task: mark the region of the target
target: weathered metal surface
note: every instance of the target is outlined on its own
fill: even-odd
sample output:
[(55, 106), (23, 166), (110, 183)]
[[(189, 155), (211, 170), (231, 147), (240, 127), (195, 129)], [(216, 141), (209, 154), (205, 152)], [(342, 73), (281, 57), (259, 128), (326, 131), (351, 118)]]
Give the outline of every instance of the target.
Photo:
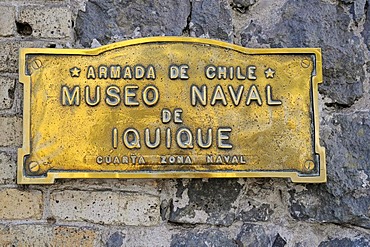
[(322, 81), (320, 49), (303, 48), (285, 49), (248, 49), (218, 41), (202, 39), (173, 37), (156, 37), (126, 41), (90, 50), (72, 49), (20, 49), (20, 80), (24, 85), (24, 136), (23, 147), (19, 149), (18, 168), (18, 183), (53, 183), (56, 178), (83, 178), (218, 177), (289, 177), (295, 182), (324, 182), (326, 178), (324, 149), (319, 145), (317, 91), (318, 84)]

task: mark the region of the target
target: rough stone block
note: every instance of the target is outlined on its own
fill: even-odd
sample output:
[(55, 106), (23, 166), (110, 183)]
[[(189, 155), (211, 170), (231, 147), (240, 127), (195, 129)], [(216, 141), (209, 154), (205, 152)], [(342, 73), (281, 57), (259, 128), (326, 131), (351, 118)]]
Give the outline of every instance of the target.
[(183, 184), (182, 180), (178, 180), (177, 191), (176, 196), (173, 200), (170, 213), (169, 220), (173, 222), (194, 224), (199, 223), (206, 223), (218, 225), (230, 225), (235, 219), (236, 206), (234, 204), (243, 186), (235, 179), (210, 179), (206, 182), (204, 182), (200, 179), (193, 179), (187, 184)]
[(231, 4), (230, 4), (233, 10), (235, 10), (243, 14), (247, 12), (252, 5), (257, 4), (255, 3), (259, 0), (233, 0)]
[[(255, 243), (255, 246), (261, 247), (264, 246), (276, 246), (272, 245), (273, 241), (272, 237), (269, 231), (267, 230), (262, 226), (254, 224), (250, 224), (246, 223), (248, 224), (243, 224), (240, 230), (240, 233), (237, 235), (236, 240), (239, 243), (246, 243), (244, 244), (251, 243)], [(275, 245), (277, 246), (283, 246), (285, 245)]]
[(118, 231), (115, 231), (114, 233), (110, 235), (106, 241), (106, 246), (108, 247), (123, 246), (123, 244), (125, 240), (125, 234)]
[(12, 225), (8, 226), (2, 225), (0, 227), (0, 244), (3, 246), (98, 246), (99, 235), (96, 231), (84, 228), (61, 226), (37, 225)]
[(0, 72), (11, 73), (17, 73), (18, 71), (18, 64), (19, 48), (33, 47), (36, 48), (43, 47), (47, 47), (48, 43), (47, 42), (35, 41), (18, 41), (12, 40), (14, 41), (4, 41), (0, 42)]
[(61, 47), (65, 47), (67, 43), (65, 42), (59, 42), (49, 41), (50, 42), (44, 41), (25, 41), (14, 40), (10, 41), (0, 41), (0, 73), (17, 73), (19, 64), (18, 65), (19, 52), (19, 48), (32, 48), (55, 47), (56, 45)]
[(44, 38), (67, 38), (71, 37), (72, 31), (72, 22), (71, 11), (66, 7), (53, 7), (47, 6), (47, 7), (36, 5), (38, 6), (27, 6), (20, 8), (17, 21), (19, 24), (17, 25), (30, 25), (32, 32), (23, 35), (32, 35), (33, 37)]
[(11, 156), (4, 152), (0, 152), (0, 171), (1, 169), (0, 176), (0, 184), (4, 184), (13, 183), (15, 182), (16, 174), (16, 164), (14, 160), (13, 160)]
[(16, 80), (7, 76), (0, 76), (0, 89), (1, 87), (0, 94), (0, 110), (9, 109), (12, 107), (14, 99), (15, 86), (15, 82)]
[(0, 219), (5, 219), (9, 220), (18, 219), (39, 219), (42, 217), (43, 203), (43, 199), (42, 192), (37, 190), (25, 191), (21, 191), (16, 189), (10, 188), (0, 190)]
[(367, 0), (357, 0), (353, 2), (353, 8), (351, 12), (353, 12), (353, 16), (355, 21), (358, 22), (362, 20), (365, 17), (366, 5)]
[[(132, 246), (132, 247), (140, 245), (140, 246), (161, 247), (166, 246), (170, 246), (171, 238), (174, 234), (178, 232), (177, 230), (172, 228), (173, 227), (166, 224), (160, 224), (162, 225), (151, 227), (126, 227), (126, 231), (124, 235), (120, 235), (124, 237), (122, 246)], [(114, 237), (119, 239), (121, 237), (115, 233), (109, 237), (110, 241)], [(121, 246), (119, 245), (110, 245), (113, 246)], [(109, 246), (108, 241), (107, 242), (107, 246)]]
[(0, 147), (20, 147), (22, 143), (22, 119), (18, 117), (14, 116), (12, 117), (0, 117), (0, 132), (1, 130), (0, 139)]
[(204, 231), (195, 231), (197, 230), (190, 231), (184, 231), (183, 233), (177, 234), (172, 237), (171, 245), (169, 246), (176, 247), (198, 246), (200, 247), (215, 246), (232, 247), (236, 247), (240, 246), (234, 240), (229, 238), (225, 233), (217, 229), (208, 229)]
[[(0, 3), (8, 3), (20, 5), (33, 4), (38, 4), (51, 3), (55, 3), (68, 2), (65, 0), (0, 0)], [(88, 0), (84, 0), (86, 1)]]
[(137, 225), (147, 226), (159, 224), (160, 214), (159, 210), (160, 205), (158, 197), (149, 195), (127, 194), (120, 192), (114, 192), (102, 191), (98, 192), (88, 191), (76, 191), (69, 190), (65, 191), (56, 191), (51, 194), (51, 198), (50, 205), (52, 214), (58, 219), (68, 221), (88, 221), (105, 224), (114, 224)]
[(0, 36), (6, 37), (7, 36), (13, 36), (15, 31), (15, 7), (11, 6), (0, 6), (0, 24), (1, 22), (0, 29)]
[[(362, 47), (362, 42), (355, 31), (351, 30), (352, 16), (346, 12), (344, 8), (335, 4), (319, 0), (305, 1), (298, 2), (294, 0), (289, 0), (281, 7), (281, 17), (279, 22), (275, 23), (261, 15), (259, 20), (254, 20), (248, 24), (246, 28), (241, 33), (241, 42), (243, 46), (248, 46), (253, 40), (257, 40), (259, 44), (264, 44), (274, 47), (317, 47), (322, 49), (323, 59), (323, 65), (324, 83), (320, 85), (319, 90), (322, 94), (326, 95), (329, 101), (328, 105), (333, 106), (338, 108), (351, 106), (352, 104), (363, 96), (363, 83), (365, 79), (365, 73), (363, 67), (365, 63), (365, 53)], [(364, 34), (366, 39), (368, 27), (365, 26)]]
[(270, 204), (266, 203), (259, 203), (252, 200), (250, 200), (248, 205), (241, 205), (243, 206), (240, 211), (236, 218), (238, 220), (240, 220), (244, 222), (251, 222), (268, 221), (271, 219), (270, 218), (274, 211), (271, 208)]
[(82, 190), (86, 189), (87, 190), (92, 189), (101, 191), (102, 190), (108, 190), (114, 188), (117, 190), (121, 190), (126, 192), (130, 192), (150, 194), (154, 195), (158, 194), (158, 180), (154, 179), (80, 179), (76, 180), (61, 180), (57, 182), (62, 185), (71, 189), (78, 189)]
[(82, 45), (89, 48), (94, 38), (102, 44), (106, 44), (116, 40), (120, 40), (128, 38), (152, 36), (163, 36), (161, 35), (178, 36), (182, 34), (187, 25), (187, 19), (190, 13), (190, 2), (181, 0), (173, 0), (153, 1), (149, 3), (144, 1), (94, 1), (87, 2), (86, 7), (86, 11), (79, 11), (76, 21), (76, 33)]
[(366, 19), (364, 25), (364, 29), (362, 33), (362, 34), (364, 38), (365, 43), (367, 46), (368, 50), (370, 50), (370, 11), (367, 11)]
[(295, 219), (324, 222), (345, 223), (359, 226), (370, 229), (370, 162), (370, 146), (369, 142), (370, 130), (370, 116), (369, 112), (364, 112), (353, 114), (339, 114), (329, 118), (324, 122), (322, 138), (326, 147), (327, 157), (328, 182), (326, 184), (314, 185), (306, 185), (306, 191), (299, 191), (294, 188), (290, 190), (290, 208), (291, 214)]
[[(0, 72), (4, 72), (13, 73), (18, 71), (18, 52), (19, 48), (23, 47), (27, 47), (27, 43), (22, 43), (19, 41), (14, 41), (12, 42), (0, 42)], [(29, 47), (33, 47), (31, 43), (28, 43)]]
[(319, 246), (320, 247), (328, 247), (341, 246), (343, 247), (368, 246), (370, 245), (370, 239), (366, 239), (363, 237), (361, 238), (356, 239), (344, 238), (337, 238), (330, 240), (321, 242)]
[(233, 30), (231, 14), (231, 9), (229, 5), (226, 1), (202, 0), (197, 1), (193, 1), (192, 7), (190, 24), (189, 24), (191, 36), (218, 39), (231, 42), (233, 37)]
[[(88, 229), (73, 227), (60, 226), (58, 227), (53, 227), (52, 230), (52, 235), (51, 233), (52, 238), (50, 242), (54, 244), (54, 246), (98, 246), (98, 240), (99, 240), (97, 232)], [(46, 245), (48, 244), (47, 242)]]
[(18, 51), (20, 47), (22, 47), (20, 42), (19, 41), (15, 42), (0, 42), (0, 72), (6, 72), (13, 73), (18, 71)]

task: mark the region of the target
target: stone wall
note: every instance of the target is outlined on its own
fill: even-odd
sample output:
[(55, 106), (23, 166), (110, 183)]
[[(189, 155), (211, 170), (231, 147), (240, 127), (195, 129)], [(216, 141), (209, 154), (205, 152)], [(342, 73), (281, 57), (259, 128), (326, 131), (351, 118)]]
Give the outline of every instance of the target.
[[(370, 246), (370, 99), (369, 95), (370, 35), (370, 1), (358, 0), (155, 0), (0, 0), (0, 169), (0, 246), (276, 246)], [(18, 48), (26, 47), (88, 48), (134, 38), (159, 35), (188, 36), (212, 38), (253, 48), (262, 47), (321, 47), (323, 54), (324, 83), (320, 87), (320, 123), (322, 144), (327, 150), (328, 183), (324, 184), (294, 184), (285, 179), (182, 179), (58, 180), (55, 185), (17, 185), (15, 180), (17, 151), (22, 141), (22, 86), (18, 81)]]

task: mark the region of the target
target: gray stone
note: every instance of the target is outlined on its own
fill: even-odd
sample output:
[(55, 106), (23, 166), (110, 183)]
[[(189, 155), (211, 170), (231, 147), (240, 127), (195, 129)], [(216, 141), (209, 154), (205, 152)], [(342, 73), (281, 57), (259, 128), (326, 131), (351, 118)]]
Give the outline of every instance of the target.
[(331, 99), (330, 106), (347, 107), (363, 96), (363, 82), (365, 78), (363, 67), (365, 63), (365, 55), (363, 49), (361, 49), (361, 41), (353, 31), (349, 31), (349, 26), (351, 22), (351, 18), (342, 7), (337, 5), (318, 0), (306, 1), (298, 1), (288, 0), (282, 8), (281, 20), (269, 30), (263, 29), (250, 23), (241, 34), (241, 43), (247, 47), (252, 36), (256, 37), (259, 41), (274, 47), (317, 47), (322, 48), (323, 60), (323, 70), (325, 81), (319, 88), (320, 92), (324, 94)]
[(233, 0), (231, 4), (232, 9), (244, 14), (245, 13), (246, 13), (249, 8), (257, 2), (257, 0)]
[(0, 167), (1, 171), (0, 176), (0, 184), (6, 184), (15, 183), (16, 177), (16, 158), (12, 157), (13, 156), (4, 152), (0, 152)]
[(74, 221), (87, 221), (96, 223), (110, 225), (108, 224), (138, 226), (151, 226), (158, 225), (160, 220), (159, 199), (157, 196), (134, 193), (128, 193), (113, 191), (104, 191), (104, 194), (97, 191), (71, 190), (65, 190), (61, 191), (55, 190), (50, 196), (50, 212), (57, 220)]
[(169, 219), (171, 222), (184, 223), (204, 223), (220, 225), (230, 225), (234, 221), (236, 206), (233, 204), (237, 198), (242, 187), (236, 179), (211, 179), (207, 182), (204, 182), (200, 179), (193, 179), (186, 185), (184, 187), (179, 179), (178, 183), (177, 194), (172, 203)]
[[(370, 50), (370, 11), (367, 11), (366, 20), (364, 24), (364, 29), (362, 33), (363, 36), (368, 49)], [(368, 0), (368, 7), (370, 4), (370, 0)]]
[(52, 41), (43, 41), (33, 40), (35, 41), (27, 40), (4, 40), (0, 42), (0, 73), (18, 73), (19, 61), (18, 62), (19, 54), (19, 48), (27, 48), (31, 47), (33, 48), (56, 47), (54, 46), (66, 47), (68, 43), (61, 41), (56, 42)]
[[(60, 226), (52, 224), (31, 224), (25, 223), (12, 224), (8, 223), (0, 225), (0, 240), (1, 246), (44, 246), (42, 247), (51, 246), (98, 246), (99, 232), (93, 229), (87, 227), (83, 227)], [(21, 208), (14, 204), (12, 204), (14, 211), (21, 210)], [(27, 205), (28, 201), (23, 201), (21, 206)]]
[(267, 42), (262, 33), (262, 27), (251, 21), (247, 26), (241, 33), (241, 42), (242, 46), (246, 47), (253, 39), (256, 39), (257, 40), (259, 44), (266, 44)]
[(272, 247), (283, 247), (288, 243), (279, 235), (281, 234), (277, 234), (275, 239), (272, 245)]
[(171, 243), (170, 247), (204, 247), (213, 246), (234, 247), (238, 247), (235, 241), (227, 237), (227, 235), (221, 231), (217, 229), (208, 229), (204, 231), (195, 231), (195, 230), (177, 234), (172, 237)]
[(0, 96), (0, 110), (6, 109), (10, 109), (12, 107), (14, 99), (15, 87), (15, 79), (8, 76), (1, 76), (0, 74), (0, 89), (1, 87)]
[(354, 1), (353, 6), (353, 16), (355, 21), (358, 22), (364, 18), (365, 16), (365, 5), (367, 0), (356, 0), (358, 1)]
[(295, 219), (325, 222), (344, 223), (370, 228), (370, 214), (369, 210), (370, 206), (370, 144), (369, 140), (370, 132), (370, 113), (367, 112), (353, 114), (335, 115), (329, 122), (325, 123), (322, 139), (323, 139), (327, 154), (327, 162), (328, 180), (327, 184), (313, 185), (314, 184), (306, 185), (307, 190), (298, 192), (294, 189), (290, 190), (290, 208), (291, 214)]
[(0, 21), (2, 24), (0, 27), (0, 36), (6, 37), (7, 36), (12, 36), (14, 35), (15, 25), (15, 18), (16, 14), (15, 7), (13, 6), (0, 6), (0, 11), (1, 15), (0, 17)]
[(70, 8), (62, 6), (29, 5), (26, 6), (18, 7), (17, 14), (17, 28), (19, 34), (27, 36), (31, 35), (32, 37), (39, 38), (59, 39), (64, 38), (70, 38), (72, 34), (72, 20)]
[(0, 116), (0, 128), (1, 132), (0, 137), (0, 147), (20, 147), (22, 143), (22, 130), (23, 132), (22, 118), (15, 116), (8, 117), (2, 116)]
[(161, 219), (164, 221), (168, 219), (168, 217), (170, 210), (170, 204), (167, 200), (163, 200), (161, 203), (160, 207), (160, 211)]
[(242, 209), (240, 213), (238, 214), (237, 219), (237, 220), (241, 220), (244, 222), (252, 222), (265, 221), (269, 221), (270, 217), (273, 213), (273, 211), (270, 206), (270, 204), (264, 203), (260, 204), (262, 205), (252, 205), (251, 203), (247, 209)]
[(108, 247), (121, 247), (123, 243), (124, 238), (125, 240), (125, 235), (122, 235), (120, 232), (116, 231), (118, 232), (113, 233), (109, 238), (106, 245)]
[(201, 0), (197, 1), (193, 1), (192, 4), (190, 31), (191, 36), (218, 39), (231, 42), (233, 33), (232, 34), (233, 27), (232, 25), (231, 10), (227, 2), (222, 0), (218, 1), (210, 0)]
[(370, 241), (369, 239), (361, 238), (357, 239), (341, 238), (343, 239), (336, 238), (336, 239), (325, 241), (320, 243), (319, 247), (338, 247), (336, 246), (345, 247), (363, 247), (368, 246), (370, 245)]
[(182, 35), (183, 31), (187, 26), (187, 20), (190, 13), (190, 2), (181, 0), (151, 1), (129, 1), (131, 0), (119, 1), (91, 0), (87, 3), (85, 12), (79, 10), (76, 22), (76, 32), (81, 44), (89, 48), (94, 38), (102, 44), (106, 44), (118, 40), (139, 37), (168, 35), (171, 36), (177, 36)]
[(236, 240), (238, 244), (238, 246), (242, 246), (242, 247), (246, 246), (251, 247), (260, 247), (271, 246), (272, 240), (271, 238), (262, 226), (253, 224), (244, 224), (241, 228), (240, 232), (237, 237)]
[(109, 8), (103, 8), (106, 6), (100, 1), (91, 1), (86, 4), (86, 12), (79, 11), (76, 21), (76, 32), (77, 36), (80, 40), (81, 44), (86, 47), (90, 47), (93, 39), (97, 39), (101, 43), (106, 44), (111, 40), (109, 39), (117, 33), (119, 33), (117, 25), (114, 20), (108, 13)]
[(366, 1), (368, 0), (343, 0), (340, 2), (342, 2), (346, 4), (350, 4), (351, 8), (350, 7), (350, 11), (353, 15), (354, 20), (357, 22), (358, 22), (365, 17), (365, 9)]
[(335, 115), (329, 124), (323, 137), (327, 151), (327, 157), (328, 163), (333, 167), (329, 167), (328, 176), (331, 182), (335, 182), (341, 186), (338, 186), (333, 183), (328, 183), (328, 187), (334, 196), (342, 196), (349, 192), (356, 192), (353, 196), (358, 198), (362, 195), (370, 195), (369, 187), (370, 175), (370, 145), (369, 141), (370, 133), (370, 112), (357, 112), (359, 113), (345, 114), (341, 114)]

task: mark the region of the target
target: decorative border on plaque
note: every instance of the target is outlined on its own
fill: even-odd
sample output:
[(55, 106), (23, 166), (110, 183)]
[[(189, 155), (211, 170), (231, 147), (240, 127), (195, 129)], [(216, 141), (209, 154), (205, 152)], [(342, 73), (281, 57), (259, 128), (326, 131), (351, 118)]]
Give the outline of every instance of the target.
[[(131, 40), (120, 42), (91, 49), (65, 49), (43, 48), (21, 48), (19, 54), (19, 79), (24, 87), (23, 130), (23, 147), (18, 149), (18, 157), (17, 180), (18, 184), (50, 184), (54, 183), (56, 179), (69, 178), (78, 178), (82, 179), (91, 178), (222, 178), (253, 177), (258, 178), (267, 177), (290, 178), (293, 182), (312, 183), (319, 183), (326, 182), (326, 170), (325, 149), (321, 147), (319, 142), (318, 91), (318, 84), (322, 82), (322, 64), (321, 49), (317, 48), (272, 48), (250, 49), (219, 41), (206, 39), (182, 37), (152, 37)], [(214, 172), (194, 171), (134, 171), (130, 172), (118, 171), (58, 171), (52, 170), (41, 176), (31, 176), (26, 174), (25, 161), (30, 153), (31, 117), (31, 76), (27, 76), (27, 56), (43, 54), (52, 55), (76, 55), (95, 56), (114, 49), (138, 45), (147, 44), (149, 43), (176, 43), (201, 44), (224, 48), (250, 55), (261, 55), (308, 54), (312, 56), (315, 64), (315, 69), (311, 79), (311, 110), (313, 115), (312, 130), (314, 142), (313, 147), (318, 167), (316, 174), (301, 174), (294, 171), (221, 171)], [(315, 164), (311, 162), (306, 162), (305, 166), (309, 171)], [(32, 170), (32, 162), (27, 169)], [(36, 62), (33, 66), (38, 66)]]

